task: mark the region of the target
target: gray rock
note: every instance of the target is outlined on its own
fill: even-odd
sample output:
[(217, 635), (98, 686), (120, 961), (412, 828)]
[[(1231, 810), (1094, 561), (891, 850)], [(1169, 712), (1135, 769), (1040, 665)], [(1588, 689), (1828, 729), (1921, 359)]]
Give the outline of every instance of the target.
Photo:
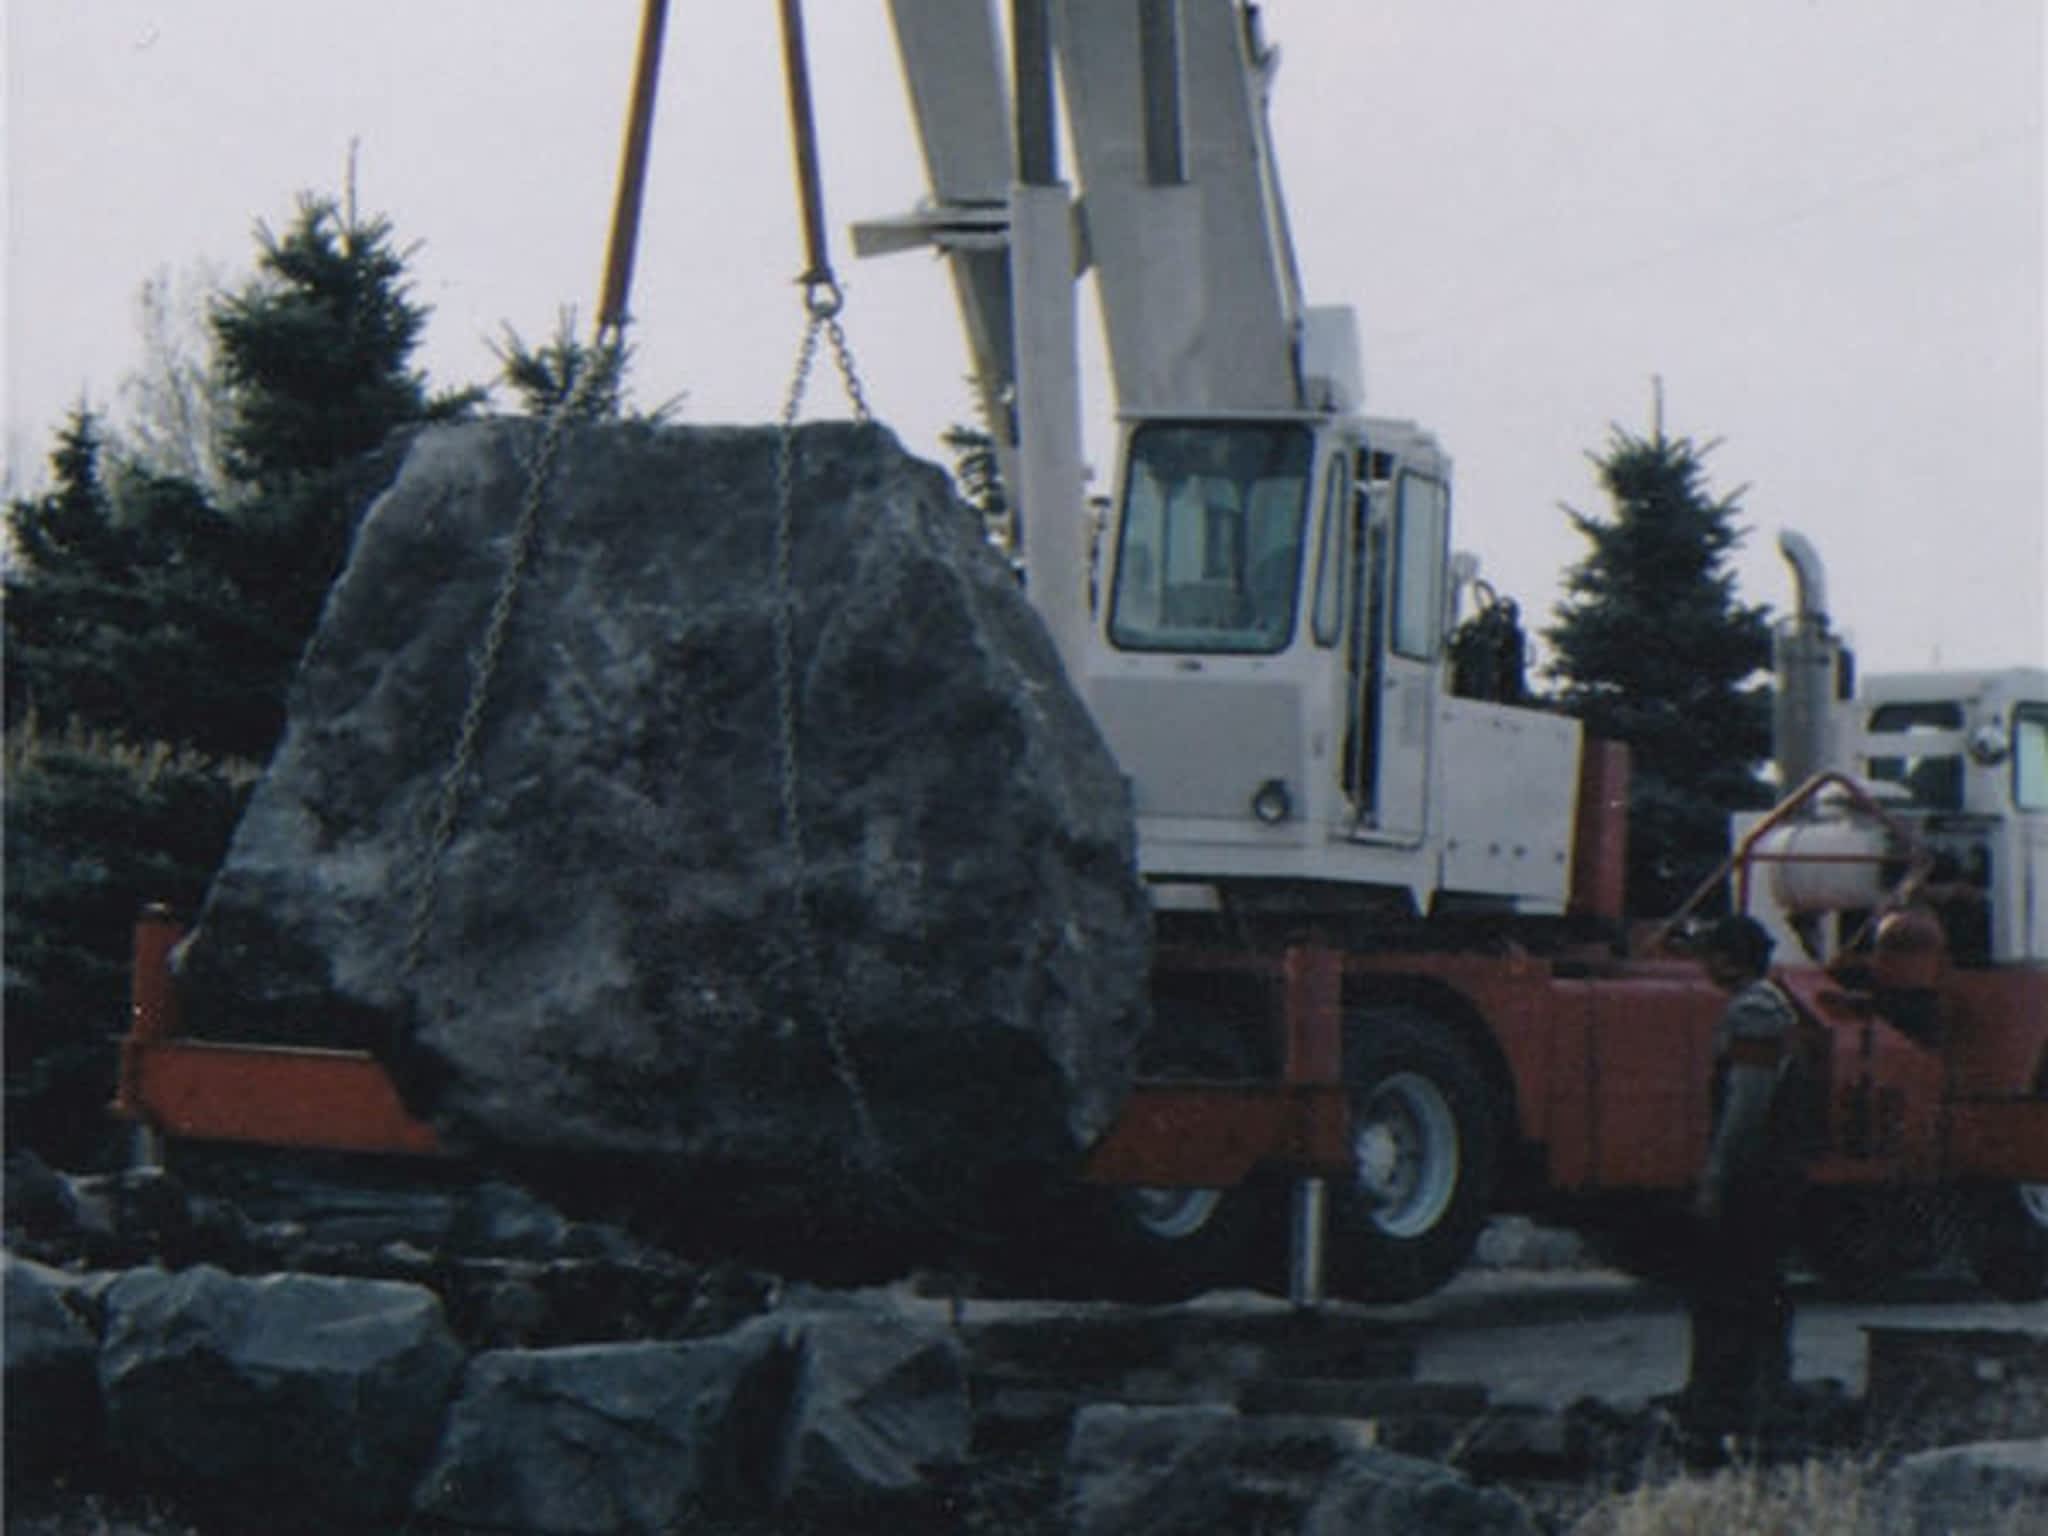
[(102, 1444), (102, 1419), (96, 1370), (98, 1340), (68, 1299), (76, 1285), (64, 1274), (7, 1253), (0, 1256), (0, 1286), (4, 1286), (5, 1468), (9, 1486), (46, 1476), (84, 1471), (96, 1464)]
[(9, 1244), (18, 1254), (58, 1266), (88, 1266), (97, 1270), (123, 1269), (152, 1261), (175, 1267), (204, 1261), (235, 1269), (253, 1263), (258, 1256), (252, 1232), (239, 1211), (225, 1201), (189, 1191), (181, 1181), (159, 1168), (137, 1167), (110, 1174), (72, 1175), (53, 1171), (32, 1160), (9, 1160), (10, 1202), (16, 1199), (11, 1183), (19, 1167), (26, 1176), (18, 1213), (10, 1212)]
[(1478, 1487), (1450, 1468), (1376, 1449), (1367, 1425), (1340, 1419), (1246, 1416), (1220, 1404), (1148, 1409), (1094, 1404), (1075, 1417), (1064, 1477), (1075, 1530), (1083, 1536), (1188, 1536), (1225, 1530), (1296, 1531), (1308, 1536), (1404, 1536), (1423, 1531), (1469, 1536), (1534, 1536), (1528, 1513), (1507, 1493)]
[(462, 1360), (433, 1293), (409, 1284), (298, 1275), (240, 1279), (205, 1266), (173, 1274), (141, 1269), (124, 1275), (105, 1293), (106, 1327), (98, 1369), (114, 1455), (132, 1474), (203, 1504), (233, 1503), (238, 1508), (307, 1509), (310, 1518), (382, 1519), (400, 1511), (431, 1449)]
[(2007, 1533), (2048, 1528), (2048, 1438), (1970, 1444), (1922, 1452), (1902, 1459), (1886, 1477), (1882, 1491), (1892, 1502), (1893, 1528), (1908, 1536), (2003, 1536)]
[(471, 1362), (433, 1465), (418, 1487), (416, 1512), (449, 1524), (551, 1536), (670, 1531), (701, 1509), (756, 1514), (794, 1503), (840, 1510), (920, 1495), (932, 1477), (963, 1465), (971, 1427), (963, 1357), (947, 1335), (873, 1307), (764, 1316), (717, 1337), (679, 1343), (629, 1343), (482, 1354)]
[(45, 1163), (32, 1149), (21, 1148), (6, 1153), (4, 1179), (0, 1179), (0, 1201), (4, 1201), (4, 1222), (8, 1242), (59, 1236), (74, 1229), (78, 1220), (77, 1203), (68, 1179)]
[[(1124, 786), (1031, 610), (938, 469), (908, 459), (881, 429), (805, 427), (795, 476), (796, 732), (808, 923), (799, 923), (782, 828), (773, 567), (777, 438), (771, 430), (588, 428), (569, 439), (515, 613), (418, 970), (403, 967), (421, 850), (523, 494), (531, 424), (494, 422), (425, 433), (367, 518), (294, 689), (289, 727), (180, 962), (194, 1027), (387, 1050), (409, 1101), (451, 1139), (622, 1212), (657, 1207), (691, 1232), (740, 1227), (780, 1266), (902, 1270), (910, 1253), (876, 1236), (948, 1225), (1001, 1229), (1019, 1208), (1010, 1192), (1066, 1165), (1120, 1105), (1144, 1005), (1147, 925)], [(835, 1025), (856, 1067), (883, 1145), (873, 1158), (827, 1036)]]
[(699, 1507), (762, 1507), (772, 1494), (779, 1427), (784, 1420), (795, 1363), (773, 1334), (742, 1332), (693, 1343), (630, 1343), (482, 1354), (471, 1360), (438, 1451), (414, 1498), (418, 1513), (454, 1525), (550, 1536), (625, 1536), (676, 1530)]
[(777, 1487), (778, 1498), (846, 1505), (914, 1494), (926, 1488), (933, 1475), (959, 1468), (967, 1459), (972, 1426), (965, 1353), (945, 1332), (878, 1311), (831, 1311), (765, 1319), (754, 1328), (775, 1328), (797, 1354), (798, 1367)]

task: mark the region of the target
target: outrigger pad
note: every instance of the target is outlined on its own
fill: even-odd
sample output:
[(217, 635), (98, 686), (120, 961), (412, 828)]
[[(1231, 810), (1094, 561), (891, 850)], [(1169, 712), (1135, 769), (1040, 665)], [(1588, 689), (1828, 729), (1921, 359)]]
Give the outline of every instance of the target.
[[(815, 1273), (895, 1268), (919, 1258), (916, 1234), (1011, 1236), (1030, 1208), (1016, 1193), (1063, 1169), (1116, 1112), (1143, 1017), (1149, 935), (1126, 788), (1013, 576), (939, 469), (909, 457), (885, 429), (832, 423), (799, 429), (793, 481), (795, 745), (806, 897), (800, 917), (786, 836), (775, 634), (778, 433), (767, 428), (582, 427), (567, 437), (507, 636), (416, 968), (405, 967), (422, 855), (525, 494), (536, 424), (495, 421), (427, 431), (364, 522), (293, 689), (288, 728), (180, 961), (187, 1016), (195, 1034), (372, 1048), (443, 1137), (574, 1202), (670, 1216), (685, 1236)], [(839, 1030), (878, 1134), (863, 1136), (852, 1087), (827, 1043)]]

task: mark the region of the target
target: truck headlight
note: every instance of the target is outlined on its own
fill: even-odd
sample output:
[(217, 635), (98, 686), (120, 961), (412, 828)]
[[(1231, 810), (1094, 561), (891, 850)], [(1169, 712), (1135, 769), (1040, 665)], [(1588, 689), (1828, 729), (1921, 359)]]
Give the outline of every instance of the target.
[(1265, 781), (1258, 787), (1251, 799), (1251, 810), (1256, 819), (1266, 825), (1278, 825), (1289, 819), (1292, 813), (1291, 795), (1284, 780), (1273, 778)]

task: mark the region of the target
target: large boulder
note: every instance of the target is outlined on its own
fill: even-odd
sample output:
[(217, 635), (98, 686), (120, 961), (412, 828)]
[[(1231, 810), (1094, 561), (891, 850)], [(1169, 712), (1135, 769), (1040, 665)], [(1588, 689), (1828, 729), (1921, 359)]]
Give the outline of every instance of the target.
[(433, 1292), (410, 1284), (290, 1274), (243, 1280), (204, 1265), (174, 1274), (144, 1268), (123, 1274), (105, 1293), (105, 1330), (98, 1367), (111, 1447), (119, 1463), (146, 1485), (176, 1491), (199, 1505), (304, 1510), (308, 1520), (387, 1520), (405, 1509), (414, 1480), (431, 1452), (463, 1359)]
[[(500, 421), (424, 433), (365, 522), (296, 683), (288, 728), (180, 961), (190, 1015), (199, 1032), (369, 1047), (388, 1054), (407, 1099), (450, 1140), (535, 1178), (663, 1212), (680, 1231), (750, 1239), (765, 1260), (820, 1272), (902, 1267), (918, 1231), (999, 1236), (1021, 1208), (1014, 1192), (1067, 1165), (1120, 1104), (1145, 1004), (1147, 923), (1124, 784), (1015, 581), (938, 469), (908, 458), (883, 429), (840, 424), (801, 429), (791, 478), (794, 719), (778, 711), (777, 436), (771, 429), (587, 427), (570, 434), (550, 485), (450, 838), (431, 863), (437, 891), (422, 944), (409, 943), (439, 794), (520, 516), (537, 428)], [(799, 883), (782, 817), (786, 796), (797, 806), (805, 858)]]

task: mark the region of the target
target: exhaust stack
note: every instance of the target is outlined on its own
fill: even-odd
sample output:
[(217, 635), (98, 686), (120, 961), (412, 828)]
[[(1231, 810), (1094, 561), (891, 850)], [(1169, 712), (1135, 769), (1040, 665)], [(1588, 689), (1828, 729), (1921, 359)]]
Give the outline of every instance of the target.
[(1795, 577), (1795, 614), (1778, 622), (1772, 639), (1776, 677), (1773, 718), (1773, 749), (1780, 780), (1780, 795), (1789, 794), (1815, 773), (1834, 764), (1833, 705), (1836, 698), (1846, 696), (1846, 654), (1831, 628), (1826, 608), (1825, 576), (1818, 552), (1806, 537), (1790, 530), (1780, 532), (1778, 544)]

